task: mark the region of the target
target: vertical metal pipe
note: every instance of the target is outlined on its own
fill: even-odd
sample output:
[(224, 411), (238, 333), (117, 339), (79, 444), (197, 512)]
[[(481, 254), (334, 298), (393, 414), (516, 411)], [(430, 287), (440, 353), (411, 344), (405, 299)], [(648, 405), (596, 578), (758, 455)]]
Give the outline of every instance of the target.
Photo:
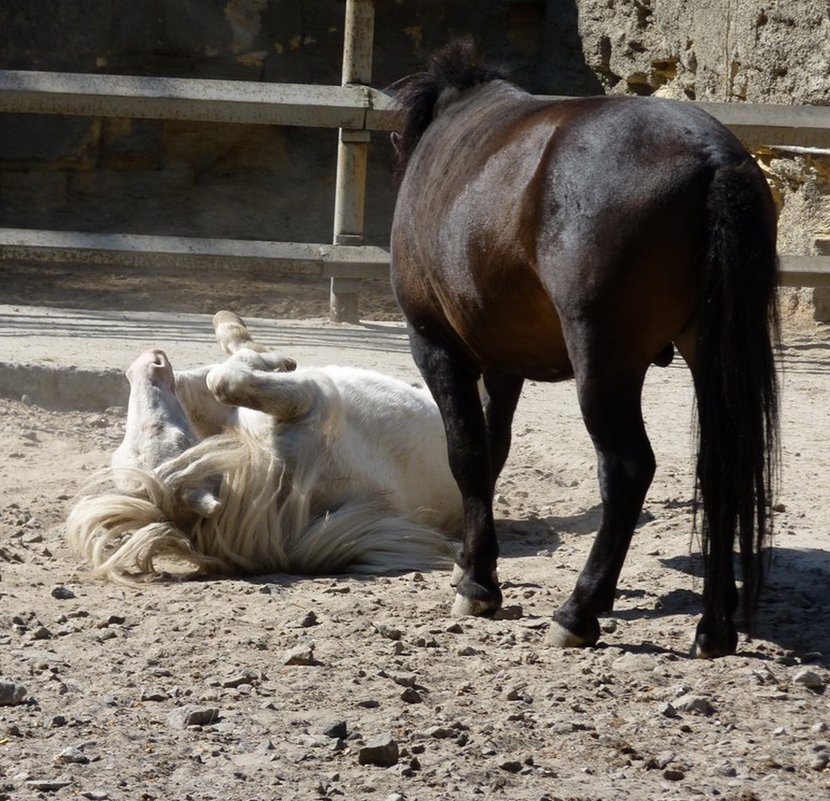
[[(335, 244), (362, 245), (364, 240), (364, 217), (367, 159), (370, 131), (339, 129), (333, 240)], [(371, 81), (374, 19), (374, 0), (347, 0), (345, 15), (342, 84), (367, 84)], [(334, 321), (359, 322), (359, 283), (352, 279), (331, 278), (330, 315)]]

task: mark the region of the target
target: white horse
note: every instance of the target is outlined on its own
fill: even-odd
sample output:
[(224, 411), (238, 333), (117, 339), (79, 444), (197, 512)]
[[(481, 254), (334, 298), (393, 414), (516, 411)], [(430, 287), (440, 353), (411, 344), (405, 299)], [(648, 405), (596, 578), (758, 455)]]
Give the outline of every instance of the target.
[(227, 311), (213, 317), (217, 340), (229, 357), (223, 363), (175, 373), (162, 350), (143, 352), (129, 367), (130, 394), (125, 437), (112, 459), (112, 469), (84, 491), (67, 517), (68, 544), (86, 560), (93, 575), (128, 582), (159, 577), (158, 557), (173, 557), (191, 563), (196, 573), (243, 574), (282, 572), (299, 574), (376, 573), (450, 566), (454, 550), (446, 536), (460, 531), (462, 512), (460, 494), (450, 472), (441, 417), (428, 391), (371, 371), (338, 366), (298, 369), (293, 361), (273, 354), (251, 339), (241, 319)]

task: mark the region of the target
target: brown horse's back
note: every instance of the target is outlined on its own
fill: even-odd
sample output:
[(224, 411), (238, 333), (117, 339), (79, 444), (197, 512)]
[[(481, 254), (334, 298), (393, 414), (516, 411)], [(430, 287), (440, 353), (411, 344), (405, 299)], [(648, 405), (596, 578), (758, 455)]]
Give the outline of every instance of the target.
[(607, 322), (606, 326), (591, 325), (596, 347), (607, 350), (609, 360), (621, 354), (650, 364), (692, 319), (703, 257), (707, 187), (714, 169), (713, 151), (746, 158), (738, 142), (709, 116), (681, 104), (637, 98), (594, 98), (548, 102), (533, 97), (499, 80), (478, 86), (436, 116), (412, 157), (400, 191), (392, 235), (394, 287), (407, 318), (444, 331), (481, 368), (553, 381), (573, 375), (567, 342), (583, 335), (571, 332), (586, 315)]

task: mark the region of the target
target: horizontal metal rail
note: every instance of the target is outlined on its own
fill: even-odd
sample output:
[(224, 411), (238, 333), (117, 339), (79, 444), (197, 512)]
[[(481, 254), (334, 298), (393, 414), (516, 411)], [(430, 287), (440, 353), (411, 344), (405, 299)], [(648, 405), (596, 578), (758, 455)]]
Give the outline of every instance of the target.
[(740, 139), (747, 144), (807, 147), (821, 147), (830, 145), (830, 107), (826, 106), (714, 102), (694, 101), (695, 105), (706, 111), (725, 125)]
[(0, 261), (76, 263), (146, 268), (190, 268), (225, 267), (272, 268), (279, 264), (281, 275), (301, 275), (328, 278), (334, 277), (354, 279), (387, 278), (389, 273), (389, 252), (381, 247), (225, 239), (215, 239), (123, 234), (110, 234), (1, 228), (0, 233)]
[(812, 255), (781, 255), (780, 260), (780, 282), (781, 286), (800, 287), (830, 287), (830, 256)]
[(237, 81), (22, 71), (0, 71), (0, 112), (31, 113), (232, 123), (263, 124), (358, 129), (369, 129), (392, 124), (388, 112), (395, 102), (378, 90), (362, 86), (326, 86)]
[[(394, 98), (374, 88), (356, 85), (328, 86), (258, 82), (23, 71), (0, 71), (0, 112), (35, 113), (259, 124), (289, 125), (374, 130), (391, 130), (398, 107)], [(830, 106), (824, 106), (688, 101), (712, 114), (745, 141), (755, 144), (821, 147), (830, 145)], [(550, 100), (567, 99), (551, 95)]]
[[(0, 261), (76, 263), (162, 269), (223, 267), (272, 269), (278, 263), (281, 274), (352, 279), (388, 278), (390, 252), (379, 247), (225, 239), (211, 239), (123, 234), (107, 234), (19, 229), (0, 229)], [(781, 256), (781, 285), (807, 287), (830, 286), (830, 256)]]

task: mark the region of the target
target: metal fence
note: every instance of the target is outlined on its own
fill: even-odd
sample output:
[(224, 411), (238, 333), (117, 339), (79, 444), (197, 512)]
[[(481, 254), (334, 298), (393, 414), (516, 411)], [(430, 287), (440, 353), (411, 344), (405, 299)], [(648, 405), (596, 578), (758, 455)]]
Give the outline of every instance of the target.
[[(50, 231), (0, 228), (0, 261), (101, 263), (137, 267), (148, 266), (224, 264), (267, 266), (277, 275), (310, 275), (331, 279), (331, 315), (334, 320), (356, 322), (359, 317), (359, 294), (362, 279), (387, 277), (390, 253), (384, 248), (363, 245), (366, 168), (371, 131), (391, 130), (397, 108), (394, 99), (371, 87), (374, 0), (346, 0), (342, 86), (327, 86), (19, 71), (0, 71), (0, 112), (29, 113), (339, 128), (333, 244), (322, 244)], [(830, 148), (830, 107), (700, 102), (700, 106), (725, 124), (746, 143), (806, 152)], [(830, 255), (796, 256), (781, 255), (782, 284), (792, 286), (830, 286)]]

